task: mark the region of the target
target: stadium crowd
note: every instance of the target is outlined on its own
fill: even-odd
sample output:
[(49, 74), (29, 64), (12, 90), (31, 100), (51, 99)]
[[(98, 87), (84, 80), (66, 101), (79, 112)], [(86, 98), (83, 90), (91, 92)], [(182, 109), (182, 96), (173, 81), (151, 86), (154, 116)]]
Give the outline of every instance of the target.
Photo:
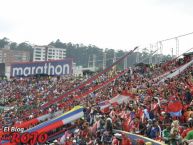
[[(159, 76), (169, 71), (176, 69), (180, 66), (190, 61), (190, 59), (183, 62), (174, 61), (170, 63), (165, 63), (161, 65), (157, 65), (153, 67), (149, 66), (142, 66), (136, 67), (126, 73), (111, 83), (92, 93), (83, 98), (74, 99), (78, 96), (85, 93), (94, 87), (105, 82), (119, 73), (118, 71), (110, 74), (106, 73), (97, 79), (77, 90), (77, 91), (65, 98), (59, 103), (52, 105), (48, 108), (43, 110), (39, 109), (43, 105), (57, 98), (66, 92), (80, 84), (87, 79), (85, 78), (75, 78), (71, 76), (65, 77), (54, 77), (48, 76), (40, 77), (18, 78), (13, 78), (8, 81), (3, 79), (0, 83), (0, 94), (3, 99), (1, 105), (5, 105), (13, 108), (8, 111), (4, 111), (1, 115), (2, 126), (7, 125), (13, 125), (42, 115), (50, 112), (54, 112), (63, 109), (65, 111), (70, 110), (73, 106), (82, 105), (85, 107), (84, 112), (84, 119), (77, 120), (75, 124), (76, 128), (72, 130), (67, 130), (62, 138), (57, 141), (61, 144), (86, 144), (90, 145), (95, 144), (110, 144), (117, 145), (120, 141), (120, 136), (122, 136), (121, 144), (126, 145), (132, 144), (132, 141), (124, 134), (113, 133), (113, 129), (122, 130), (133, 133), (142, 135), (155, 140), (159, 140), (171, 144), (179, 144), (186, 143), (185, 140), (193, 139), (193, 104), (192, 100), (193, 90), (193, 69), (192, 65), (179, 75), (171, 79), (168, 79), (163, 82), (158, 82)], [(120, 105), (116, 103), (105, 109), (101, 110), (98, 104), (103, 101), (108, 100), (118, 95), (123, 95), (129, 98), (129, 101)], [(139, 139), (135, 141), (138, 144), (145, 144), (144, 140)]]
[[(67, 97), (63, 98), (61, 102), (50, 106), (46, 109), (40, 109), (43, 105), (55, 99), (76, 87), (83, 81), (87, 80), (89, 78), (75, 78), (74, 76), (62, 77), (46, 76), (26, 77), (16, 78), (12, 78), (8, 81), (9, 80), (1, 80), (0, 87), (1, 105), (10, 108), (10, 109), (2, 113), (1, 118), (0, 117), (2, 123), (0, 126), (4, 124), (12, 125), (26, 121), (30, 119), (35, 118), (44, 114), (45, 114), (57, 111), (60, 109), (67, 111), (77, 104), (80, 103), (73, 99), (72, 98), (83, 94), (99, 84), (106, 81), (110, 77), (106, 75), (102, 75), (97, 79), (89, 83), (77, 90), (74, 94)], [(9, 123), (4, 123), (4, 115), (7, 119)]]
[[(145, 72), (143, 75), (137, 73), (137, 76), (135, 73), (140, 71), (135, 69), (133, 73), (134, 77), (133, 78), (127, 75), (121, 77), (118, 84), (114, 83), (111, 87), (116, 85), (119, 93), (126, 94), (132, 92), (136, 99), (132, 99), (129, 103), (125, 103), (121, 105), (116, 105), (111, 107), (110, 110), (103, 111), (91, 106), (95, 106), (97, 101), (90, 98), (88, 99), (86, 104), (88, 104), (85, 111), (85, 121), (83, 123), (79, 129), (74, 131), (75, 133), (79, 131), (78, 138), (74, 133), (69, 135), (69, 131), (67, 131), (67, 135), (64, 136), (71, 136), (65, 141), (72, 143), (75, 135), (76, 140), (83, 141), (87, 142), (87, 144), (103, 144), (117, 144), (118, 141), (116, 137), (116, 133), (113, 137), (112, 129), (116, 129), (123, 130), (134, 133), (143, 135), (155, 140), (161, 140), (166, 143), (173, 144), (181, 144), (183, 140), (188, 140), (193, 139), (190, 132), (188, 135), (188, 131), (191, 131), (192, 127), (193, 123), (192, 116), (193, 118), (192, 107), (193, 103), (192, 102), (192, 74), (193, 67), (191, 66), (182, 74), (171, 79), (169, 79), (162, 83), (154, 83), (150, 78), (148, 79), (144, 77)], [(175, 107), (177, 105), (176, 109), (180, 108), (180, 111), (176, 113), (170, 112), (171, 107)], [(131, 144), (131, 141), (125, 137), (125, 139), (123, 144)], [(138, 144), (144, 144), (144, 140), (137, 140)], [(93, 140), (93, 132), (95, 138), (97, 138)], [(84, 133), (87, 134), (85, 139)], [(185, 144), (187, 142), (183, 142)]]

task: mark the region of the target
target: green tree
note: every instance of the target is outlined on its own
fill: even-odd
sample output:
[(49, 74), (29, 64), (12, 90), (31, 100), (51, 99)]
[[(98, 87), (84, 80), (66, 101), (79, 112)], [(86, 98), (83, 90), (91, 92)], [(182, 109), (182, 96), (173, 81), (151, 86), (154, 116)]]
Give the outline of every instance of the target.
[(7, 46), (9, 43), (9, 39), (5, 37), (2, 39), (0, 39), (0, 48), (4, 48), (6, 44)]
[(61, 42), (60, 39), (57, 39), (55, 43), (51, 42), (51, 45), (55, 46), (57, 48), (66, 48), (66, 44)]
[(25, 51), (31, 51), (32, 50), (32, 46), (29, 44), (25, 42), (20, 43), (17, 47), (16, 50)]
[(12, 42), (10, 45), (10, 49), (14, 50), (17, 49), (17, 43), (16, 42)]

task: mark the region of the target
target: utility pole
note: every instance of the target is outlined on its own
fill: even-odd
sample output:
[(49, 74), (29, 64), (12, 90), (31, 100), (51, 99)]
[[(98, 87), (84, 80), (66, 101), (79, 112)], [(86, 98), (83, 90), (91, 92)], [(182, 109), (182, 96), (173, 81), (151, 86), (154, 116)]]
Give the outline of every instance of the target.
[(152, 54), (153, 46), (154, 45), (150, 44), (150, 51), (149, 56), (150, 54), (149, 59), (149, 64), (152, 64)]
[(161, 41), (160, 41), (158, 42), (157, 43), (157, 49), (159, 53), (159, 62), (158, 62), (159, 64), (162, 60), (163, 52), (163, 45)]
[(88, 64), (88, 69), (90, 66), (90, 57), (89, 55)]
[[(127, 56), (124, 60), (124, 71), (127, 67), (127, 61), (128, 57)], [(125, 53), (126, 55), (126, 51), (125, 49)]]
[(96, 56), (97, 55), (93, 54), (93, 71), (95, 71), (96, 65)]
[(106, 52), (104, 52), (103, 55), (103, 71), (106, 67)]
[(160, 55), (159, 52), (159, 43), (158, 41), (155, 45), (155, 49), (158, 50), (156, 54), (155, 60), (155, 64), (159, 64)]
[(116, 52), (114, 50), (114, 54), (113, 63), (116, 62)]
[(137, 53), (136, 56), (136, 63), (139, 63), (139, 52), (135, 52)]
[(179, 41), (178, 37), (175, 38), (176, 42), (176, 57), (180, 56), (179, 55)]

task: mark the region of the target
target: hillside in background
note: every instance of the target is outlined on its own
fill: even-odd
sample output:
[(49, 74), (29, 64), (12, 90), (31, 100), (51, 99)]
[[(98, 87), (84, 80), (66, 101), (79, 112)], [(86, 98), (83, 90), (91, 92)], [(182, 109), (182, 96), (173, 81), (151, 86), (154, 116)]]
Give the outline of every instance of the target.
[[(70, 42), (68, 43), (61, 42), (58, 38), (58, 40), (52, 42), (46, 45), (51, 45), (56, 47), (57, 48), (65, 48), (67, 57), (69, 57), (73, 58), (75, 63), (79, 66), (80, 65), (84, 67), (92, 66), (93, 62), (93, 57), (97, 58), (96, 59), (96, 66), (101, 69), (102, 69), (103, 63), (104, 51), (106, 54), (106, 66), (109, 66), (113, 63), (113, 59), (115, 55), (117, 59), (124, 55), (126, 53), (122, 50), (116, 50), (107, 48), (103, 49), (96, 47), (98, 46), (92, 45), (86, 46), (82, 44), (74, 44)], [(127, 62), (129, 66), (133, 66), (131, 65), (136, 64), (137, 57), (140, 58), (138, 62), (149, 63), (149, 58), (152, 57), (152, 61), (153, 63), (157, 63), (158, 62), (158, 58), (162, 57), (163, 61), (171, 59), (171, 56), (167, 55), (168, 56), (163, 55), (161, 56), (157, 54), (152, 55), (153, 52), (147, 52), (149, 51), (145, 48), (144, 48), (141, 53), (137, 52), (135, 52), (129, 57)], [(24, 42), (17, 44), (16, 42), (12, 42), (7, 38), (2, 38), (4, 39), (0, 39), (0, 49), (5, 48), (7, 48), (5, 46), (9, 45), (12, 50), (32, 51), (32, 47), (29, 43), (25, 42)], [(123, 68), (123, 63), (122, 63), (117, 67), (121, 69)]]

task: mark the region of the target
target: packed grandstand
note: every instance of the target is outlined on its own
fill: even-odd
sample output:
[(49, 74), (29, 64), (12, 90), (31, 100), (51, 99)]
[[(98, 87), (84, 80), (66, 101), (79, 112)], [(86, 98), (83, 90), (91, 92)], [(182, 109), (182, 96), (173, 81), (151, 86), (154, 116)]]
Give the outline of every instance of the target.
[(8, 127), (23, 128), (20, 133), (30, 132), (47, 133), (48, 137), (44, 144), (79, 145), (146, 145), (173, 144), (171, 145), (189, 144), (193, 138), (193, 76), (192, 55), (187, 55), (180, 59), (176, 59), (158, 64), (147, 65), (143, 64), (122, 70), (116, 69), (116, 65), (126, 57), (129, 57), (131, 51), (117, 61), (111, 66), (99, 73), (90, 76), (76, 77), (70, 75), (66, 76), (43, 76), (17, 77), (13, 77), (8, 80), (4, 79), (0, 80), (0, 95), (3, 99), (0, 105), (7, 108), (1, 111), (0, 123), (1, 144), (16, 144), (3, 137), (11, 135), (9, 131), (5, 132), (4, 128)]

